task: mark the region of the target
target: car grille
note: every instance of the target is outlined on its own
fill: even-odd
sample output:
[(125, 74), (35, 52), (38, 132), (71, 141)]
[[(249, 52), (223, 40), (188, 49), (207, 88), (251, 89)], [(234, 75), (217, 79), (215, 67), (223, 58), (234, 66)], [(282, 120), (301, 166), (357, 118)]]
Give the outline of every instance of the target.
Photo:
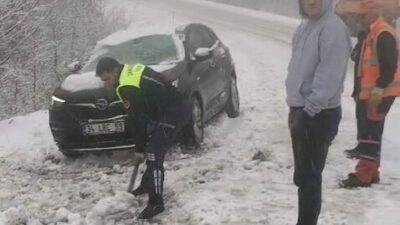
[(116, 116), (125, 114), (124, 108), (122, 103), (118, 101), (119, 102), (113, 102), (108, 105), (105, 109), (100, 109), (95, 105), (97, 104), (89, 103), (80, 103), (67, 105), (66, 110), (66, 111), (70, 113), (72, 117), (76, 117), (79, 120), (100, 119), (104, 119), (111, 118)]
[[(51, 109), (49, 114), (50, 126), (54, 139), (59, 146), (61, 145), (65, 148), (84, 147), (106, 147), (113, 146), (117, 144), (132, 144), (132, 140), (133, 134), (130, 132), (124, 109), (122, 103), (111, 104), (105, 109), (101, 110), (92, 106), (95, 104), (80, 104), (68, 105), (55, 109)], [(125, 128), (125, 132), (123, 133), (104, 134), (94, 135), (83, 135), (82, 125), (89, 123), (98, 123), (111, 122), (116, 120), (124, 120)]]

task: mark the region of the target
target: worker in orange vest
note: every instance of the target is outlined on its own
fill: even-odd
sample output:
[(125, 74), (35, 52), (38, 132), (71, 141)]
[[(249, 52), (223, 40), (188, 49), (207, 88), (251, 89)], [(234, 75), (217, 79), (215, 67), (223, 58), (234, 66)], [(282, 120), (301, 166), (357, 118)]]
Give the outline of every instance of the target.
[(358, 145), (353, 149), (345, 151), (349, 158), (356, 158), (359, 160), (353, 173), (348, 174), (347, 179), (342, 180), (339, 185), (344, 188), (363, 187), (368, 187), (374, 183), (378, 183), (380, 179), (379, 172), (381, 153), (381, 145), (385, 119), (394, 101), (396, 96), (400, 96), (400, 80), (399, 51), (399, 45), (393, 24), (390, 23), (394, 15), (398, 15), (399, 9), (398, 0), (366, 0), (362, 1), (351, 1), (351, 7), (347, 8), (342, 4), (339, 8), (346, 13), (357, 13), (363, 26), (359, 36), (359, 42), (354, 50), (355, 68), (356, 73), (353, 97), (355, 98), (356, 106), (358, 137)]

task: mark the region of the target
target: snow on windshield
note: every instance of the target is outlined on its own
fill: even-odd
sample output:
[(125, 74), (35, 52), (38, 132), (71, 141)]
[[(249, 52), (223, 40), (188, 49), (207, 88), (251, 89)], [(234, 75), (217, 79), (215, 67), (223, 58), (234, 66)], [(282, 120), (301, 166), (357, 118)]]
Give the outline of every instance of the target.
[(121, 64), (135, 63), (139, 62), (148, 65), (166, 64), (178, 61), (181, 57), (181, 52), (177, 46), (177, 42), (172, 35), (150, 35), (129, 40), (117, 45), (109, 45), (99, 46), (83, 70), (86, 72), (95, 70), (98, 60), (102, 57), (106, 56), (116, 58)]

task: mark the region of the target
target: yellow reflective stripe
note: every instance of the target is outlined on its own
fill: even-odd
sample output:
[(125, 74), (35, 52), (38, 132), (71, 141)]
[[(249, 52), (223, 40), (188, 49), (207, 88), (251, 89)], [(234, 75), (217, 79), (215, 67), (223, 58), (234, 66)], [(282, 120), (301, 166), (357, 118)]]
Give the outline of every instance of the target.
[[(399, 88), (400, 86), (400, 81), (394, 81), (396, 82), (392, 82), (388, 87), (384, 88), (385, 90), (393, 88)], [(373, 91), (371, 90), (377, 86), (369, 86), (367, 87), (362, 87), (361, 90), (362, 91), (368, 92)]]
[(121, 72), (119, 79), (119, 85), (117, 88), (116, 93), (119, 99), (122, 101), (122, 99), (119, 91), (121, 87), (128, 86), (132, 86), (138, 88), (140, 88), (140, 83), (143, 72), (146, 66), (142, 64), (136, 64), (134, 65), (125, 65), (122, 71)]
[(360, 158), (370, 160), (376, 161), (380, 158), (377, 157), (374, 157), (366, 155), (360, 155)]
[(375, 144), (380, 144), (380, 141), (378, 141), (367, 139), (360, 139), (359, 141), (360, 143)]
[(378, 66), (379, 64), (377, 53), (377, 41), (374, 40), (372, 44), (372, 46), (366, 46), (366, 48), (370, 48), (372, 52), (372, 58), (368, 60), (367, 60), (364, 58), (362, 58), (363, 63), (370, 65)]
[(378, 66), (379, 64), (379, 63), (377, 59), (374, 59), (375, 57), (373, 59), (369, 60), (363, 60), (365, 59), (361, 60), (361, 63), (364, 65)]
[(392, 82), (388, 87), (389, 88), (396, 88), (400, 87), (400, 81), (394, 81), (396, 82)]
[(373, 86), (369, 86), (371, 87), (363, 87), (362, 86), (361, 91), (369, 91), (367, 92), (373, 91), (371, 90), (375, 87)]

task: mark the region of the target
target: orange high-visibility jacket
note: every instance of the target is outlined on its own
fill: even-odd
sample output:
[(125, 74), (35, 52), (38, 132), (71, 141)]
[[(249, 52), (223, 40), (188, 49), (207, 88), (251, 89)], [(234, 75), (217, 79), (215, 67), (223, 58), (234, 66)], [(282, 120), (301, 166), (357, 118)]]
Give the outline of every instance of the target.
[[(388, 32), (394, 36), (396, 40), (397, 44), (396, 45), (399, 52), (399, 45), (395, 31), (395, 29), (385, 21), (383, 17), (379, 17), (370, 27), (370, 31), (365, 40), (363, 44), (359, 65), (359, 70), (358, 74), (361, 79), (361, 91), (358, 99), (365, 100), (369, 100), (371, 92), (374, 87), (376, 87), (376, 82), (380, 75), (380, 67), (377, 52), (377, 43), (379, 34), (383, 32)], [(395, 96), (400, 96), (400, 60), (398, 63), (397, 70), (392, 83), (385, 89), (384, 93), (384, 97)]]

